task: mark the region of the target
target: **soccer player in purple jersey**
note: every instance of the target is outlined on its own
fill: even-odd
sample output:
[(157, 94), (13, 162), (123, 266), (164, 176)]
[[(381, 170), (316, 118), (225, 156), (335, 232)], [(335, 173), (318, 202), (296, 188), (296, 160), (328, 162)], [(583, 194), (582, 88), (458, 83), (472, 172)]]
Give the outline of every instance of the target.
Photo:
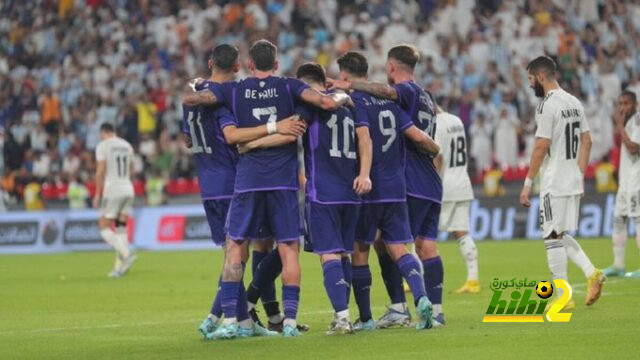
[[(342, 107), (334, 111), (319, 110), (311, 107), (297, 108), (301, 118), (307, 121), (309, 128), (303, 139), (305, 154), (306, 195), (305, 216), (308, 231), (314, 252), (320, 256), (324, 277), (324, 286), (335, 313), (328, 334), (353, 334), (348, 307), (351, 278), (351, 264), (348, 257), (353, 250), (361, 196), (369, 192), (372, 184), (369, 177), (372, 159), (372, 149), (367, 120), (354, 121), (354, 116), (348, 108)], [(313, 88), (321, 92), (326, 92), (326, 75), (323, 67), (315, 63), (307, 63), (298, 68), (296, 76)]]
[(238, 299), (238, 291), (244, 271), (242, 264), (248, 258), (248, 240), (259, 240), (261, 229), (266, 228), (273, 236), (278, 244), (278, 250), (282, 260), (283, 304), (285, 316), (283, 331), (284, 336), (300, 336), (296, 321), (300, 288), (300, 268), (298, 260), (300, 227), (297, 195), (298, 184), (297, 175), (297, 149), (294, 137), (276, 134), (276, 121), (294, 115), (296, 105), (305, 102), (326, 109), (334, 110), (348, 101), (349, 97), (344, 94), (326, 95), (310, 88), (300, 80), (273, 76), (278, 67), (276, 46), (265, 40), (259, 40), (250, 47), (248, 66), (252, 76), (238, 82), (209, 88), (209, 92), (192, 93), (194, 104), (222, 104), (230, 108), (234, 114), (234, 121), (222, 124), (226, 139), (232, 143), (245, 143), (256, 139), (238, 139), (226, 134), (240, 130), (267, 128), (267, 134), (261, 133), (257, 138), (270, 134), (278, 146), (251, 151), (240, 158), (236, 171), (236, 181), (227, 221), (226, 257), (221, 286), (222, 306), (225, 317), (223, 324), (213, 333), (216, 338), (235, 338), (237, 334), (236, 306)]
[[(442, 297), (444, 273), (443, 264), (437, 248), (438, 229), (443, 190), (441, 179), (431, 157), (425, 157), (420, 148), (408, 141), (406, 170), (407, 196), (412, 234), (415, 239), (416, 251), (422, 263), (425, 286), (429, 299), (432, 301), (436, 326), (444, 324), (444, 315), (442, 311)], [(434, 138), (436, 131), (435, 105), (431, 94), (426, 91), (414, 82), (414, 70), (421, 57), (414, 46), (403, 44), (389, 49), (386, 69), (389, 85), (358, 80), (350, 81), (334, 81), (330, 79), (331, 88), (348, 89), (362, 91), (381, 98), (393, 100), (408, 113), (414, 125)], [(385, 253), (385, 247), (376, 244), (382, 272), (392, 304), (388, 311), (380, 320), (378, 326), (387, 327), (408, 322), (409, 314), (406, 309), (400, 274)]]
[[(414, 125), (408, 115), (395, 103), (389, 100), (376, 97), (364, 92), (354, 91), (351, 96), (355, 106), (355, 123), (368, 122), (373, 146), (373, 162), (371, 171), (372, 189), (365, 197), (357, 229), (355, 251), (353, 257), (353, 285), (355, 297), (360, 311), (360, 318), (353, 327), (358, 330), (369, 330), (375, 327), (370, 308), (370, 297), (371, 275), (368, 264), (368, 254), (379, 230), (387, 251), (409, 285), (413, 295), (419, 319), (417, 329), (429, 329), (432, 325), (432, 306), (426, 294), (423, 279), (418, 261), (407, 251), (406, 244), (413, 242), (409, 221), (409, 215), (407, 205), (407, 192), (405, 176), (405, 136), (409, 138), (414, 146), (421, 151), (421, 155), (425, 157), (437, 154), (440, 149), (431, 137)], [(366, 58), (361, 53), (349, 52), (338, 59), (341, 80), (345, 82), (366, 82), (368, 66)]]

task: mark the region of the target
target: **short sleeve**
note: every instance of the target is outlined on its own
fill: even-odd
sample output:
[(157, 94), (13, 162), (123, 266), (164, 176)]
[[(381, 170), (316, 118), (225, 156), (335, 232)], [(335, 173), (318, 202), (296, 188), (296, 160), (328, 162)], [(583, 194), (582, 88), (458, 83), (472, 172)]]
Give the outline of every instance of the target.
[(193, 107), (183, 105), (183, 116), (181, 124), (181, 133), (190, 135), (190, 131), (188, 122), (190, 114), (196, 109)]
[(217, 100), (217, 105), (222, 105), (231, 106), (228, 102), (228, 93), (234, 88), (228, 83), (223, 84), (212, 82), (208, 82), (206, 89), (212, 92), (215, 96)]
[(105, 161), (106, 159), (106, 150), (104, 144), (105, 143), (100, 143), (96, 148), (96, 160), (99, 161)]
[(289, 89), (292, 96), (297, 99), (300, 99), (302, 92), (307, 89), (311, 87), (299, 79), (290, 78), (286, 78), (286, 83)]
[(447, 135), (446, 128), (447, 130), (446, 121), (447, 123), (446, 115), (437, 115), (436, 117), (435, 126), (436, 124), (435, 138), (434, 140), (440, 147), (442, 149), (444, 144), (447, 144)]
[(410, 109), (414, 101), (415, 93), (413, 89), (408, 83), (404, 82), (393, 85), (397, 93), (397, 98), (396, 102), (400, 105), (400, 107), (406, 110)]
[(584, 110), (585, 109), (581, 107), (580, 111), (581, 111), (580, 125), (581, 131), (582, 133), (587, 132), (590, 130), (589, 124), (587, 119), (586, 118)]
[(630, 137), (631, 141), (637, 144), (640, 144), (640, 115), (636, 114), (630, 121), (632, 122), (631, 130), (628, 135)]
[(396, 112), (397, 118), (397, 124), (400, 130), (403, 131), (407, 129), (414, 124), (410, 117), (409, 117), (408, 113), (398, 108)]
[(221, 130), (226, 127), (232, 125), (237, 127), (238, 125), (237, 121), (234, 115), (225, 107), (220, 107), (216, 109), (216, 114), (218, 121), (219, 127)]
[(535, 136), (539, 138), (551, 139), (553, 130), (553, 120), (554, 114), (553, 114), (550, 106), (542, 108), (542, 112), (536, 114), (536, 118), (537, 128)]
[(362, 100), (353, 96), (352, 98), (354, 105), (353, 113), (354, 117), (354, 124), (360, 124), (356, 126), (369, 126), (367, 110), (366, 106)]
[(295, 107), (295, 113), (299, 115), (301, 119), (302, 119), (308, 123), (311, 123), (314, 116), (314, 111), (308, 107), (306, 106), (300, 105)]

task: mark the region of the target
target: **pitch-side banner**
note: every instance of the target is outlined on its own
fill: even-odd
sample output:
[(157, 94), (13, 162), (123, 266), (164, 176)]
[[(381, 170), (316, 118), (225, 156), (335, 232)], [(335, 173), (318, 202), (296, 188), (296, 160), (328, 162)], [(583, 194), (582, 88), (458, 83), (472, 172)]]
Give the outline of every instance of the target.
[[(34, 253), (93, 250), (105, 250), (110, 247), (101, 240), (97, 223), (99, 213), (95, 210), (71, 211), (52, 211), (38, 212), (10, 212), (0, 214), (0, 253)], [(135, 247), (148, 250), (205, 249), (215, 248), (210, 239), (209, 226), (202, 207), (198, 204), (184, 206), (148, 207), (134, 209), (129, 225), (129, 234)], [(470, 231), (473, 239), (481, 240), (485, 239), (508, 240), (515, 238), (539, 239), (541, 235), (539, 225), (538, 198), (533, 199), (531, 208), (527, 209), (520, 207), (516, 197), (476, 199), (472, 202), (470, 213)], [(611, 237), (615, 195), (586, 195), (581, 202), (581, 213), (577, 234), (579, 238), (602, 237)], [(633, 236), (635, 228), (630, 224), (629, 233)], [(446, 234), (442, 233), (440, 238), (445, 240)]]

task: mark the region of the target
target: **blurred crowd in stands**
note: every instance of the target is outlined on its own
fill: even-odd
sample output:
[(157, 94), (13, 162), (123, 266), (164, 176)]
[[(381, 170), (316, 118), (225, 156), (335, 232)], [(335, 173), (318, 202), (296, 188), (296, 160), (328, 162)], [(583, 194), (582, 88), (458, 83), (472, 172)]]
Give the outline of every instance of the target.
[[(205, 63), (210, 49), (218, 43), (231, 43), (240, 47), (242, 59), (246, 59), (248, 45), (258, 38), (268, 38), (279, 46), (279, 74), (291, 76), (302, 62), (317, 61), (335, 76), (337, 69), (334, 59), (347, 50), (363, 51), (370, 62), (370, 79), (385, 82), (386, 50), (401, 41), (417, 45), (423, 56), (417, 70), (418, 80), (436, 96), (441, 106), (462, 119), (470, 137), (471, 172), (478, 180), (491, 169), (517, 173), (527, 162), (533, 140), (536, 99), (528, 85), (525, 66), (531, 57), (546, 53), (556, 59), (562, 86), (583, 100), (594, 141), (592, 162), (615, 161), (617, 140), (611, 118), (617, 96), (624, 87), (640, 92), (640, 5), (638, 1), (568, 0), (251, 0), (150, 1), (146, 0), (38, 0), (1, 2), (0, 29), (0, 129), (2, 198), (18, 201), (56, 189), (50, 197), (66, 197), (70, 186), (80, 185), (90, 194), (95, 167), (94, 149), (99, 141), (99, 126), (106, 121), (116, 124), (119, 134), (134, 145), (137, 154), (135, 165), (139, 193), (144, 194), (150, 177), (155, 178), (154, 188), (176, 187), (177, 178), (193, 183), (194, 167), (188, 150), (183, 146), (178, 130), (182, 112), (179, 96), (186, 79), (209, 74)], [(197, 189), (197, 183), (186, 187)]]

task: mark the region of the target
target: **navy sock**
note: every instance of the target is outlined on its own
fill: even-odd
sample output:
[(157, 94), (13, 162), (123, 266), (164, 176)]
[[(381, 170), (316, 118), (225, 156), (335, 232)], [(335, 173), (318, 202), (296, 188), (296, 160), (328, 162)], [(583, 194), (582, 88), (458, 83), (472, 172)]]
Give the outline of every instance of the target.
[(406, 301), (406, 297), (404, 291), (402, 282), (403, 276), (399, 268), (388, 253), (379, 254), (378, 258), (381, 269), (381, 273), (387, 292), (392, 304), (405, 303)]
[(335, 312), (339, 312), (348, 309), (346, 294), (344, 290), (348, 285), (344, 278), (341, 261), (339, 260), (331, 260), (322, 264), (324, 279), (324, 286), (327, 294)]
[(236, 317), (238, 322), (245, 320), (249, 318), (247, 301), (246, 292), (242, 281), (238, 290), (238, 294), (237, 313)]
[(360, 319), (364, 323), (372, 318), (370, 299), (370, 293), (372, 282), (372, 278), (369, 265), (365, 265), (361, 266), (352, 266), (352, 282), (355, 300), (359, 309)]
[(221, 305), (225, 318), (230, 319), (237, 318), (237, 309), (239, 290), (241, 286), (241, 282), (237, 281), (221, 281)]
[[(273, 281), (261, 288), (260, 300), (262, 300), (263, 306), (265, 306), (265, 312), (267, 307), (265, 305), (276, 301), (275, 281)], [(264, 258), (269, 255), (270, 251), (262, 252), (253, 251), (252, 258), (252, 273), (255, 278), (256, 273), (260, 272), (262, 268), (261, 263)]]
[(420, 272), (419, 264), (416, 258), (411, 254), (407, 253), (398, 259), (397, 264), (399, 268), (408, 284), (410, 288), (414, 298), (414, 303), (418, 304), (417, 303), (420, 298), (427, 295), (426, 294), (423, 278)]
[(282, 287), (283, 307), (284, 311), (285, 319), (290, 319), (294, 320), (297, 318), (297, 314), (300, 296), (300, 286), (291, 286), (283, 285)]
[(220, 276), (217, 287), (217, 291), (210, 311), (211, 314), (219, 318), (221, 318), (223, 313), (222, 309), (221, 300), (221, 283), (222, 279)]
[(345, 281), (349, 284), (346, 290), (347, 301), (347, 305), (349, 305), (350, 299), (352, 280), (352, 265), (349, 257), (347, 256), (341, 258), (342, 268), (344, 276)]
[(444, 274), (443, 262), (440, 256), (422, 261), (424, 270), (424, 285), (428, 296), (433, 305), (437, 305), (442, 303), (443, 282)]
[(278, 251), (270, 251), (260, 263), (259, 271), (253, 274), (253, 279), (247, 291), (247, 297), (249, 302), (256, 304), (262, 293), (263, 289), (272, 284), (274, 284), (275, 279), (279, 276), (282, 270), (282, 263)]

